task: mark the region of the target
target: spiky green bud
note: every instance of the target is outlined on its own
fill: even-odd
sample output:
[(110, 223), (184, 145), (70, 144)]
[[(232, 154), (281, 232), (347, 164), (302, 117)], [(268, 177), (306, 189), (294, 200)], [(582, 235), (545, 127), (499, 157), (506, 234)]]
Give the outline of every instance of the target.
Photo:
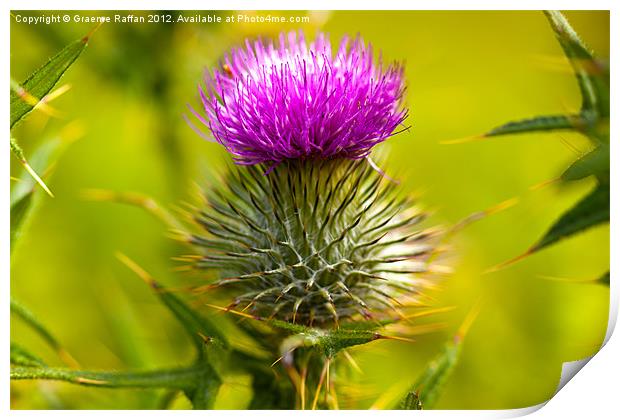
[(326, 326), (338, 324), (339, 320), (371, 316), (382, 313), (397, 311), (399, 306), (417, 303), (420, 291), (429, 283), (423, 276), (428, 270), (427, 259), (434, 249), (430, 239), (434, 231), (420, 229), (419, 224), (426, 216), (415, 207), (412, 199), (399, 197), (396, 186), (370, 167), (366, 161), (334, 160), (312, 161), (293, 160), (283, 163), (265, 175), (265, 167), (257, 166), (239, 167), (229, 170), (224, 183), (207, 194), (207, 206), (195, 215), (195, 221), (204, 229), (204, 233), (192, 235), (191, 241), (200, 251), (200, 257), (194, 266), (203, 270), (216, 270), (220, 277), (212, 283), (218, 289), (226, 289), (233, 292), (232, 307), (257, 315), (307, 325)]

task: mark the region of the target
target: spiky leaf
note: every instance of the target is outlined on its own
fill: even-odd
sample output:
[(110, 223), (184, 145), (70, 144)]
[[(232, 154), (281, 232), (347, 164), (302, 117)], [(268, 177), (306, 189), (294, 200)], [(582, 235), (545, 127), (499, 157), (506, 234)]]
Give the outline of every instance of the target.
[(281, 353), (284, 357), (295, 349), (303, 347), (310, 348), (314, 348), (323, 353), (325, 357), (332, 358), (340, 351), (349, 347), (360, 345), (382, 338), (381, 335), (373, 331), (345, 330), (339, 329), (332, 330), (312, 329), (308, 329), (308, 331), (287, 337), (283, 342), (281, 346)]
[(40, 100), (51, 91), (58, 81), (80, 55), (87, 45), (88, 39), (89, 38), (85, 37), (68, 45), (54, 56), (45, 64), (33, 73), (17, 88), (11, 90), (10, 97), (10, 126), (11, 128), (33, 109), (34, 105), (23, 100), (24, 91), (36, 98)]
[(585, 123), (580, 115), (553, 115), (551, 116), (544, 116), (510, 122), (495, 128), (484, 134), (484, 137), (491, 137), (514, 134), (538, 132), (545, 132), (557, 130), (571, 130), (581, 126)]
[(594, 58), (593, 54), (588, 49), (562, 13), (558, 11), (544, 11), (566, 56), (569, 60), (577, 77), (582, 97), (582, 112), (595, 111), (599, 117), (608, 118), (610, 106), (609, 97), (609, 74), (604, 65)]
[(578, 233), (602, 223), (610, 222), (610, 192), (608, 184), (601, 184), (572, 208), (567, 211), (548, 231), (545, 235), (531, 250), (531, 252), (538, 251), (564, 238)]
[[(595, 58), (560, 11), (544, 11), (567, 58), (571, 64), (576, 75), (582, 98), (582, 104), (579, 114), (538, 117), (506, 124), (490, 131), (485, 136), (497, 136), (507, 134), (525, 133), (571, 129), (585, 134), (597, 145), (593, 150), (573, 163), (560, 177), (565, 181), (578, 180), (592, 175), (596, 177), (599, 184), (596, 189), (561, 217), (549, 230), (543, 238), (524, 255), (528, 255), (546, 247), (562, 239), (601, 223), (609, 222), (609, 176), (610, 172), (609, 125), (609, 67)], [(521, 258), (515, 258), (508, 262), (516, 261)]]
[(571, 164), (561, 176), (562, 180), (569, 181), (577, 180), (594, 175), (601, 183), (609, 183), (610, 165), (610, 147), (606, 144), (602, 144), (597, 147)]
[(183, 368), (149, 371), (122, 372), (86, 371), (73, 370), (64, 368), (36, 367), (12, 367), (11, 372), (11, 379), (16, 380), (39, 379), (59, 380), (87, 386), (118, 388), (122, 387), (141, 388), (156, 388), (177, 389), (190, 391), (196, 389), (197, 385), (206, 377), (212, 376), (212, 368), (206, 364)]

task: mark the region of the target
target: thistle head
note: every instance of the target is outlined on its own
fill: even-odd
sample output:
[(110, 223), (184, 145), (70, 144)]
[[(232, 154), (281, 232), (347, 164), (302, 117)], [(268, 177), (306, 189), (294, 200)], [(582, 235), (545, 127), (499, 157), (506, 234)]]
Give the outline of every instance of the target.
[(404, 87), (402, 66), (394, 64), (384, 68), (380, 60), (376, 62), (370, 45), (366, 45), (360, 37), (354, 39), (344, 38), (335, 53), (325, 35), (320, 34), (308, 45), (301, 32), (281, 33), (278, 43), (246, 40), (245, 48), (233, 49), (223, 60), (221, 67), (206, 74), (203, 87), (198, 88), (206, 118), (194, 111), (195, 115), (208, 126), (214, 138), (227, 149), (237, 163), (246, 165), (268, 163), (274, 166), (288, 159), (325, 158), (338, 158), (360, 159), (367, 156), (373, 146), (386, 140), (405, 119), (408, 112), (402, 107)]
[(321, 33), (308, 45), (302, 34), (281, 35), (278, 44), (263, 41), (247, 42), (245, 48), (232, 50), (224, 59), (221, 68), (208, 74), (200, 93), (207, 120), (197, 114), (240, 166), (229, 171), (223, 183), (206, 194), (206, 204), (193, 215), (200, 229), (190, 239), (199, 250), (195, 264), (197, 269), (216, 273), (208, 288), (223, 291), (231, 298), (230, 306), (257, 315), (306, 325), (333, 326), (343, 319), (366, 318), (399, 311), (399, 307), (417, 302), (427, 284), (428, 261), (434, 249), (431, 239), (433, 232), (418, 227), (425, 216), (387, 180), (364, 160), (374, 146), (389, 137), (407, 115), (402, 103), (404, 87), (402, 67), (394, 64), (385, 68), (374, 60), (371, 49), (360, 38), (343, 40), (334, 55), (328, 40)]
[(206, 193), (206, 204), (193, 217), (201, 229), (191, 236), (191, 241), (199, 251), (195, 263), (196, 269), (214, 271), (219, 275), (207, 289), (215, 288), (230, 298), (230, 307), (263, 317), (270, 317), (299, 324), (323, 326), (336, 325), (344, 319), (396, 316), (401, 308), (419, 303), (421, 293), (432, 281), (428, 278), (429, 258), (434, 251), (435, 230), (419, 228), (425, 216), (414, 204), (412, 199), (400, 197), (395, 185), (385, 180), (364, 161), (334, 160), (316, 162), (294, 160), (285, 162), (264, 176), (265, 167), (259, 165), (230, 170), (223, 184)]

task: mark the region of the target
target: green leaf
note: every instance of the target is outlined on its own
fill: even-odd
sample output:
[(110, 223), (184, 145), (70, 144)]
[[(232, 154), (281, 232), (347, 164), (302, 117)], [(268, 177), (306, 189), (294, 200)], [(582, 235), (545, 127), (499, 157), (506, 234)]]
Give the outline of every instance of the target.
[(36, 193), (35, 184), (39, 182), (34, 178), (30, 176), (34, 171), (42, 173), (54, 163), (64, 151), (69, 143), (59, 138), (52, 138), (42, 143), (34, 152), (30, 160), (31, 169), (24, 168), (19, 176), (19, 180), (12, 186), (10, 194), (10, 200), (11, 206), (10, 215), (11, 219), (10, 224), (10, 248), (12, 252), (28, 219), (34, 212), (37, 207), (40, 198)]
[(118, 253), (116, 257), (135, 273), (153, 289), (159, 298), (164, 304), (173, 314), (186, 330), (200, 354), (202, 354), (205, 348), (205, 337), (215, 344), (227, 347), (228, 343), (226, 338), (212, 322), (197, 312), (192, 309), (180, 299), (161, 285), (148, 273), (132, 260), (123, 254)]
[[(207, 304), (207, 306), (272, 326), (293, 333), (282, 342), (280, 349), (283, 356), (300, 347), (314, 347), (320, 349), (326, 357), (330, 358), (340, 351), (348, 347), (364, 344), (379, 339), (397, 338), (379, 334), (375, 330), (351, 329), (340, 328), (332, 330), (326, 330), (308, 327), (279, 320), (263, 318), (234, 310), (220, 307), (212, 304)], [(380, 329), (383, 325), (379, 323), (374, 325), (375, 329)], [(358, 328), (359, 325), (351, 324)]]
[(29, 76), (20, 86), (22, 91), (16, 88), (11, 90), (10, 99), (10, 126), (11, 128), (33, 109), (34, 105), (23, 100), (22, 97), (24, 91), (40, 100), (51, 91), (58, 81), (79, 56), (85, 48), (89, 39), (87, 36), (68, 45), (53, 57), (45, 64)]
[(554, 115), (550, 116), (544, 116), (510, 122), (495, 128), (484, 134), (484, 137), (491, 137), (504, 135), (561, 130), (570, 130), (575, 129), (584, 125), (583, 118), (579, 115)]
[(162, 290), (160, 286), (155, 286), (158, 290), (158, 295), (162, 302), (167, 306), (177, 319), (185, 328), (197, 347), (204, 348), (205, 344), (204, 340), (199, 335), (199, 333), (216, 343), (224, 346), (228, 345), (227, 339), (215, 326), (212, 322), (187, 306), (183, 301), (173, 294), (167, 291)]
[(188, 388), (183, 391), (192, 403), (193, 409), (198, 410), (212, 409), (220, 386), (221, 386), (221, 381), (213, 370), (211, 374), (201, 375), (194, 384), (198, 385), (193, 388)]
[(164, 288), (148, 273), (132, 260), (120, 252), (116, 257), (135, 273), (153, 289), (164, 304), (173, 314), (189, 334), (198, 352), (198, 359), (197, 364), (204, 372), (194, 378), (191, 386), (176, 387), (182, 389), (193, 405), (194, 409), (209, 409), (213, 407), (221, 381), (219, 376), (212, 364), (213, 359), (218, 357), (220, 352), (206, 351), (206, 344), (214, 344), (221, 349), (228, 349), (228, 343), (225, 337), (213, 323), (192, 309), (172, 293)]
[(569, 181), (578, 180), (593, 175), (597, 177), (602, 183), (609, 183), (610, 165), (610, 148), (608, 144), (600, 144), (600, 145), (571, 164), (561, 176), (562, 180)]
[(600, 184), (595, 189), (572, 208), (565, 213), (548, 231), (540, 241), (530, 249), (529, 254), (538, 251), (560, 240), (610, 220), (610, 195), (609, 184)]
[(54, 196), (52, 192), (38, 174), (32, 167), (25, 157), (23, 152), (21, 148), (12, 136), (10, 139), (10, 148), (14, 156), (17, 158), (24, 169), (32, 178), (34, 180), (44, 189), (47, 194), (53, 198)]
[(32, 204), (34, 191), (32, 190), (10, 205), (10, 250), (13, 251), (15, 245), (21, 234), (21, 229), (30, 212)]
[(10, 374), (11, 380), (41, 379), (58, 380), (88, 386), (116, 388), (124, 387), (139, 388), (159, 388), (189, 390), (195, 389), (200, 382), (213, 373), (212, 368), (207, 364), (200, 364), (187, 367), (163, 370), (124, 372), (84, 371), (63, 368), (35, 367), (13, 367)]
[(23, 366), (40, 367), (45, 366), (45, 363), (38, 357), (34, 355), (19, 345), (15, 343), (11, 342), (10, 351), (10, 363), (13, 365)]
[(457, 363), (461, 350), (463, 341), (477, 317), (480, 310), (480, 300), (470, 309), (470, 310), (454, 337), (445, 344), (440, 354), (428, 364), (423, 372), (401, 402), (401, 409), (411, 409), (416, 410), (432, 408), (436, 402), (448, 379)]
[(603, 275), (599, 278), (597, 279), (597, 283), (604, 284), (602, 285), (610, 286), (610, 273), (609, 271)]
[(574, 70), (577, 77), (582, 97), (582, 111), (594, 111), (601, 117), (607, 118), (609, 115), (610, 104), (609, 97), (609, 72), (607, 68), (594, 58), (592, 54), (574, 30), (561, 12), (557, 11), (544, 11), (565, 54), (569, 60)]
[(388, 338), (373, 331), (353, 330), (345, 330), (341, 329), (333, 330), (325, 330), (313, 328), (309, 328), (304, 332), (287, 337), (282, 343), (280, 349), (282, 356), (287, 355), (297, 348), (304, 347), (308, 348), (311, 347), (315, 348), (322, 352), (328, 358), (332, 358), (340, 351), (346, 348), (367, 343), (382, 338)]
[(20, 318), (43, 338), (48, 345), (55, 350), (59, 350), (61, 347), (59, 342), (52, 334), (35, 316), (30, 310), (11, 297), (10, 302), (10, 311), (12, 313)]
[(423, 373), (418, 379), (401, 404), (402, 409), (416, 410), (432, 408), (436, 402), (440, 393), (443, 389), (447, 380), (454, 368), (458, 359), (461, 349), (461, 340), (455, 339), (446, 344), (440, 354), (433, 360), (429, 363)]
[(422, 410), (423, 408), (422, 403), (417, 392), (413, 391), (409, 391), (406, 396), (402, 403), (401, 408), (404, 410)]

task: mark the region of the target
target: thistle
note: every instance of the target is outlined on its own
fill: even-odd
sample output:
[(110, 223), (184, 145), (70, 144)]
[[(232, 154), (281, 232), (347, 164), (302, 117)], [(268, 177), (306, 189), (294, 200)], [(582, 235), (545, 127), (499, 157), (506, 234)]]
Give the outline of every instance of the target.
[(247, 165), (267, 162), (274, 166), (288, 159), (333, 159), (337, 157), (359, 159), (368, 156), (372, 147), (388, 138), (408, 115), (401, 105), (404, 90), (402, 65), (394, 63), (384, 70), (381, 62), (375, 63), (370, 45), (366, 46), (360, 37), (350, 40), (347, 36), (343, 39), (336, 53), (332, 53), (330, 41), (321, 33), (308, 46), (302, 34), (292, 32), (287, 35), (281, 33), (278, 45), (261, 41), (246, 41), (246, 49), (234, 49), (225, 57), (221, 68), (205, 75), (205, 86), (198, 89), (207, 119), (192, 111), (210, 130), (214, 138), (229, 151), (237, 163)]
[(402, 308), (419, 302), (420, 292), (430, 282), (423, 276), (428, 270), (428, 258), (434, 250), (431, 239), (433, 231), (418, 228), (424, 216), (410, 198), (400, 196), (397, 188), (363, 160), (374, 146), (391, 136), (408, 114), (401, 104), (404, 89), (402, 65), (394, 64), (384, 69), (381, 63), (375, 63), (370, 46), (366, 46), (360, 38), (343, 40), (333, 56), (329, 41), (321, 34), (308, 46), (301, 34), (280, 35), (279, 44), (246, 41), (246, 48), (233, 50), (220, 69), (206, 75), (205, 86), (198, 89), (207, 118), (200, 117), (214, 136), (242, 167), (229, 171), (223, 185), (207, 193), (206, 205), (193, 216), (201, 230), (191, 236), (191, 241), (199, 250), (194, 266), (202, 270), (215, 270), (219, 277), (206, 288), (225, 289), (231, 297), (230, 307), (259, 316), (305, 325), (325, 327), (337, 326), (342, 319), (375, 318), (397, 315)]

